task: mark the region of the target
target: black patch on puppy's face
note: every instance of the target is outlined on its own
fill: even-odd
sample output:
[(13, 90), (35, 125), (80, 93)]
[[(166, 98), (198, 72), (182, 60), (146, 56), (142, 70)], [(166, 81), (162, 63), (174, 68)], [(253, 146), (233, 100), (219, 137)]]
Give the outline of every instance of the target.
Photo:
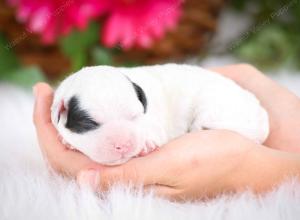
[(97, 129), (100, 125), (92, 119), (86, 111), (80, 108), (79, 101), (78, 97), (74, 96), (69, 100), (68, 104), (68, 108), (67, 119), (65, 126), (67, 128), (73, 132), (75, 133), (82, 134), (87, 132), (93, 130)]
[(139, 100), (142, 104), (144, 108), (144, 113), (146, 113), (147, 109), (147, 98), (143, 90), (140, 86), (135, 83), (131, 81), (132, 84)]

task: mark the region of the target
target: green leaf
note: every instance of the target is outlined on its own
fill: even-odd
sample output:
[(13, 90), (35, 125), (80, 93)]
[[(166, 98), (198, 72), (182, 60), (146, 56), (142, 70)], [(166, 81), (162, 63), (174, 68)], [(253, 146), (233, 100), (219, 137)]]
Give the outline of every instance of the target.
[(107, 49), (106, 49), (102, 47), (98, 46), (94, 48), (93, 48), (92, 52), (93, 64), (98, 65), (112, 65), (113, 63), (113, 57), (112, 52)]
[(9, 73), (4, 77), (2, 77), (2, 80), (14, 83), (24, 87), (32, 87), (35, 83), (39, 82), (46, 81), (46, 80), (43, 73), (42, 72), (39, 68), (32, 66), (34, 67), (21, 68)]
[(9, 42), (3, 37), (5, 36), (0, 35), (0, 76), (4, 76), (8, 74), (8, 72), (9, 72), (16, 69), (20, 67), (20, 65), (17, 58), (13, 52), (12, 47), (14, 45), (9, 44)]
[(231, 3), (231, 5), (235, 8), (239, 10), (243, 10), (246, 6), (246, 1), (236, 0), (232, 0)]
[(99, 28), (97, 24), (95, 23), (91, 23), (85, 31), (81, 31), (75, 30), (69, 35), (61, 39), (60, 44), (63, 52), (69, 57), (70, 57), (72, 64), (72, 70), (75, 71), (84, 66), (87, 64), (88, 56), (88, 50), (94, 45), (98, 42), (98, 38), (99, 38), (98, 34)]
[[(299, 1), (295, 0), (288, 1), (260, 0), (254, 0), (250, 1), (246, 0), (233, 0), (230, 5), (234, 8), (246, 14), (250, 14), (260, 30), (253, 32), (253, 26), (249, 31), (252, 33), (247, 40), (243, 40), (235, 50), (236, 54), (245, 60), (261, 67), (269, 67), (274, 68), (280, 65), (292, 67), (294, 66), (300, 68), (300, 46), (298, 42), (300, 38), (300, 6)], [(268, 24), (260, 26), (265, 22), (268, 22)], [(250, 7), (242, 7), (247, 5)]]
[(71, 57), (72, 61), (72, 70), (75, 71), (79, 70), (80, 69), (84, 66), (86, 66), (87, 62), (87, 52), (76, 52), (78, 53), (73, 53), (75, 54)]
[(282, 64), (286, 62), (290, 55), (294, 54), (294, 49), (295, 47), (289, 37), (284, 30), (280, 26), (276, 25), (268, 25), (263, 28), (252, 36), (245, 42), (243, 42), (237, 49), (236, 47), (235, 53), (241, 58), (256, 65), (260, 65), (262, 67), (275, 67)]

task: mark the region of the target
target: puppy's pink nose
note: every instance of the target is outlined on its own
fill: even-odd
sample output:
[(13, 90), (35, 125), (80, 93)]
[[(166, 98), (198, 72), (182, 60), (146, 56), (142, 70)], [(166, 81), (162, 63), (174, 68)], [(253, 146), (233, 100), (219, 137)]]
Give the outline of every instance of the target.
[(121, 154), (125, 154), (131, 151), (131, 147), (130, 145), (116, 144), (114, 147), (116, 151), (117, 152)]

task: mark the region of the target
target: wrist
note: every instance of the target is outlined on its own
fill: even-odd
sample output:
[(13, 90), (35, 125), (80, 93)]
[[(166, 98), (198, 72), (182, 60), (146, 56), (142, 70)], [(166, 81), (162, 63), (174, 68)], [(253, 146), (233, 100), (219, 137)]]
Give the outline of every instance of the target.
[[(299, 134), (300, 126), (300, 99), (292, 94), (289, 97), (283, 98), (287, 104), (286, 105), (286, 109), (281, 113), (273, 113), (273, 119), (270, 128), (271, 132), (268, 138), (264, 144), (269, 147), (283, 151), (294, 152), (300, 153), (300, 138)], [(281, 115), (277, 117), (276, 114), (280, 114)], [(278, 105), (278, 110), (280, 107)]]
[(256, 193), (260, 193), (269, 191), (283, 182), (288, 180), (292, 178), (297, 178), (299, 181), (300, 173), (300, 155), (280, 151), (272, 149), (262, 146), (258, 146), (253, 150), (249, 151), (245, 157), (242, 163), (236, 170), (236, 171), (230, 179), (229, 183), (229, 187), (230, 191), (239, 192), (248, 189)]

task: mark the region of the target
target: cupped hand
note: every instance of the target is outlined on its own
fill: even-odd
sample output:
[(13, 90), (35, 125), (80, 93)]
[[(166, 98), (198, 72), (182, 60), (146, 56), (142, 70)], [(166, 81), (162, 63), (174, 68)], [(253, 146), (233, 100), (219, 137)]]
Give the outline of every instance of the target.
[[(53, 97), (53, 91), (47, 84), (41, 83), (34, 87), (36, 101), (34, 115), (34, 121), (41, 150), (52, 168), (61, 173), (77, 178), (79, 183), (91, 185), (96, 190), (107, 190), (111, 184), (118, 182), (130, 183), (134, 186), (142, 185), (160, 195), (176, 199), (181, 198), (191, 199), (212, 196), (224, 191), (235, 191), (249, 187), (255, 190), (260, 191), (279, 181), (288, 172), (294, 173), (299, 171), (294, 169), (296, 162), (299, 168), (298, 158), (294, 159), (282, 152), (278, 152), (256, 144), (232, 132), (226, 131), (201, 131), (183, 136), (172, 141), (164, 146), (158, 151), (144, 157), (135, 158), (120, 166), (111, 167), (103, 166), (92, 161), (82, 153), (67, 148), (61, 143), (57, 132), (51, 123), (50, 114), (50, 109)], [(299, 151), (300, 103), (299, 99), (287, 90), (281, 87), (260, 73), (252, 67), (247, 65), (236, 65), (215, 69), (215, 70), (234, 80), (243, 87), (254, 93), (260, 100), (262, 104), (267, 110), (270, 116), (271, 132), (269, 137), (265, 144), (270, 147), (290, 151)], [(292, 165), (282, 166), (283, 163)]]
[(96, 191), (105, 191), (112, 185), (119, 182), (136, 187), (143, 185), (144, 189), (151, 190), (154, 194), (176, 200), (193, 200), (213, 197), (221, 193), (230, 192), (236, 192), (246, 188), (245, 183), (256, 191), (263, 191), (269, 183), (261, 184), (259, 187), (254, 180), (248, 181), (250, 176), (259, 175), (265, 179), (266, 174), (264, 169), (256, 169), (260, 166), (267, 166), (270, 161), (263, 156), (263, 152), (266, 148), (252, 142), (233, 132), (222, 130), (212, 130), (210, 131), (200, 131), (187, 134), (168, 143), (159, 150), (152, 153), (144, 157), (135, 158), (120, 166), (113, 167), (97, 170), (92, 169), (81, 171), (76, 178), (80, 185), (89, 185)]

